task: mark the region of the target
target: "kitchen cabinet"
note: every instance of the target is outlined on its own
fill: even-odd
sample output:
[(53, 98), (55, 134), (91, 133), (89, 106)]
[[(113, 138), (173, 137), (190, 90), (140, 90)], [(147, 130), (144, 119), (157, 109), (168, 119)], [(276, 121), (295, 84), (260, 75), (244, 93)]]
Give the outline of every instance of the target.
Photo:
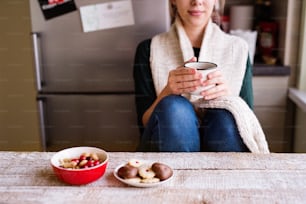
[(269, 145), (271, 152), (286, 152), (290, 151), (291, 145), (291, 136), (287, 135), (288, 131), (286, 125), (287, 121), (286, 119), (288, 114), (287, 111), (287, 93), (289, 81), (289, 77), (291, 69), (289, 66), (278, 66), (260, 65), (256, 64), (258, 65), (254, 65), (253, 72), (254, 76), (253, 78), (254, 100), (254, 111), (260, 122), (266, 135)]
[(254, 100), (254, 111), (258, 119), (262, 126), (263, 130), (265, 134), (270, 147), (270, 151), (275, 152), (284, 152), (291, 145), (289, 140), (285, 135), (286, 101), (287, 95), (287, 91), (289, 76), (256, 76), (253, 78)]
[[(298, 64), (299, 31), (300, 19), (302, 0), (271, 0), (272, 6), (272, 19), (278, 23), (278, 40), (277, 55), (279, 64), (275, 66), (269, 66), (255, 63), (253, 72), (254, 76), (253, 80), (254, 96), (254, 111), (260, 122), (266, 135), (270, 148), (271, 152), (288, 152), (292, 151), (292, 131), (287, 130), (291, 128), (287, 121), (291, 114), (288, 110), (287, 98), (288, 92), (288, 87), (295, 85), (296, 71)], [(233, 5), (254, 5), (255, 1), (253, 0), (228, 0), (226, 3), (225, 13)]]

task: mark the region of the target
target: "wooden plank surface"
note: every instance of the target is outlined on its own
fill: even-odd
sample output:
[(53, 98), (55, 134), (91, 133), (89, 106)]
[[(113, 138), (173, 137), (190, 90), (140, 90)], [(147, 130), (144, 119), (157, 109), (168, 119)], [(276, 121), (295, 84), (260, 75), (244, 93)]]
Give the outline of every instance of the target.
[[(59, 181), (54, 175), (49, 162), (54, 153), (38, 152), (0, 152), (1, 159), (0, 164), (0, 203), (85, 203), (123, 203), (167, 203), (303, 203), (306, 199), (306, 154), (272, 154), (266, 155), (246, 153), (130, 153), (124, 152), (110, 153), (109, 165), (105, 175), (100, 179), (90, 184), (82, 186), (70, 186)], [(130, 187), (117, 181), (112, 173), (116, 166), (126, 162), (132, 158), (143, 159), (149, 161), (159, 161), (170, 165), (174, 170), (174, 176), (169, 182), (159, 187), (149, 188), (138, 188)]]
[[(239, 153), (146, 153), (118, 152), (111, 152), (109, 155), (109, 164), (108, 169), (113, 169), (118, 165), (128, 161), (129, 159), (134, 158), (150, 161), (160, 161), (168, 164), (175, 169), (249, 169), (268, 170), (266, 169), (274, 170), (283, 169), (302, 170), (306, 170), (306, 154), (283, 154), (279, 153), (265, 154)], [(0, 162), (0, 171), (4, 174), (6, 172), (17, 173), (21, 171), (25, 173), (34, 169), (41, 170), (50, 170), (50, 159), (54, 153), (50, 152), (0, 152), (1, 159)]]
[(67, 203), (82, 204), (86, 203), (111, 204), (119, 204), (123, 203), (130, 204), (163, 204), (182, 204), (203, 204), (218, 203), (223, 204), (227, 203), (231, 204), (236, 203), (248, 204), (253, 203), (267, 204), (276, 203), (278, 204), (283, 203), (290, 204), (301, 203), (305, 203), (305, 189), (292, 191), (282, 190), (275, 191), (275, 190), (230, 189), (222, 190), (208, 189), (204, 190), (192, 189), (180, 189), (152, 188), (148, 189), (138, 188), (92, 188), (90, 189), (82, 187), (74, 188), (59, 188), (53, 189), (49, 187), (42, 187), (40, 188), (15, 188), (3, 193), (0, 187), (0, 192), (2, 203), (11, 204), (21, 203), (25, 204), (48, 203)]

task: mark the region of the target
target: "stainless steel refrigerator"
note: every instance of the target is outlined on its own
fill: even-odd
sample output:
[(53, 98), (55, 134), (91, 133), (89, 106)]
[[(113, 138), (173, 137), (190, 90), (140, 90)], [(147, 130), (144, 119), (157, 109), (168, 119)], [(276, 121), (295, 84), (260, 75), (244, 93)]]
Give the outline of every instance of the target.
[(67, 147), (83, 145), (97, 146), (109, 151), (135, 151), (139, 138), (134, 99), (133, 66), (135, 51), (138, 43), (143, 40), (149, 38), (158, 33), (164, 32), (169, 29), (170, 22), (168, 14), (168, 0), (131, 0), (135, 24), (126, 26), (98, 30), (91, 32), (83, 32), (80, 12), (80, 8), (84, 6), (117, 1), (95, 0), (75, 0), (76, 10), (54, 18), (46, 20), (39, 5), (38, 0), (30, 0), (30, 7), (34, 56), (37, 81), (37, 96), (40, 118), (42, 149), (48, 151), (56, 151)]

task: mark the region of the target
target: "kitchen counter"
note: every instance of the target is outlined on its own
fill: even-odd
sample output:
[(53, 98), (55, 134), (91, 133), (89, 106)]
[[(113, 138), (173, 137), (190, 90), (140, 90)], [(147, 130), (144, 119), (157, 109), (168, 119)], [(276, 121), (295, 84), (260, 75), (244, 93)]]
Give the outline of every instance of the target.
[[(109, 165), (104, 176), (95, 182), (81, 186), (71, 186), (61, 182), (55, 176), (50, 165), (50, 159), (54, 153), (50, 152), (0, 152), (0, 203), (77, 203), (143, 203), (147, 204), (152, 203), (265, 203), (305, 203), (306, 197), (306, 154), (272, 154), (266, 155), (246, 153), (141, 153), (119, 152), (109, 153)], [(118, 165), (127, 162), (130, 158), (135, 158), (166, 163), (174, 169), (174, 176), (170, 181), (160, 186), (149, 188), (142, 188), (130, 187), (117, 180), (113, 175), (113, 171)]]
[(289, 66), (275, 65), (257, 64), (254, 64), (253, 67), (253, 76), (289, 76), (290, 74), (290, 68)]

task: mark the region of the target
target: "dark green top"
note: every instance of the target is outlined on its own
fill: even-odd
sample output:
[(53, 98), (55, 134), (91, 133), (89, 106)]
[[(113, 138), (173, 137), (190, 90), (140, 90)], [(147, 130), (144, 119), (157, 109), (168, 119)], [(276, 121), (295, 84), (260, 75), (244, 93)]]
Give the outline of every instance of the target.
[[(153, 103), (157, 97), (156, 94), (153, 81), (152, 76), (150, 65), (150, 52), (151, 38), (140, 43), (137, 48), (134, 63), (134, 72), (133, 70), (135, 89), (136, 103), (136, 107), (138, 118), (138, 124), (141, 128), (143, 126), (142, 121), (142, 117), (144, 113)], [(240, 93), (240, 97), (244, 99), (251, 109), (253, 109), (253, 98), (252, 75), (252, 66), (248, 58), (246, 66), (246, 70), (242, 86)], [(198, 48), (194, 48), (195, 56), (198, 57), (200, 49)]]

